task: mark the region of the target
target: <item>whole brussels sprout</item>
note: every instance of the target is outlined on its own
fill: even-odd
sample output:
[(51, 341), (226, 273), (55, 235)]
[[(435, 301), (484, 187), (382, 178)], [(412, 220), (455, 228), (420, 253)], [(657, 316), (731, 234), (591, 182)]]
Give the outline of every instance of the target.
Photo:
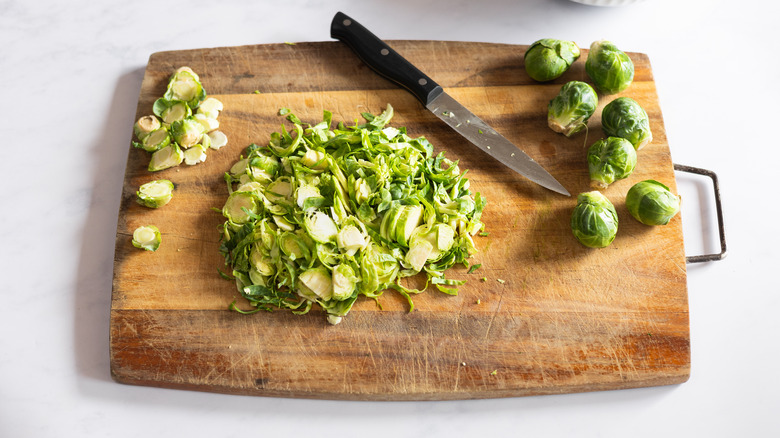
[(531, 78), (537, 81), (543, 82), (552, 80), (560, 76), (567, 71), (571, 64), (579, 58), (580, 54), (580, 49), (574, 42), (551, 39), (542, 39), (533, 43), (524, 54), (524, 63), (526, 71)]
[(628, 192), (626, 198), (626, 205), (630, 214), (641, 223), (648, 225), (665, 225), (680, 211), (680, 198), (672, 193), (668, 187), (657, 181), (653, 180), (645, 180), (634, 185)]
[(591, 44), (585, 66), (585, 70), (588, 75), (593, 81), (597, 89), (607, 94), (614, 94), (625, 90), (632, 82), (634, 75), (634, 66), (632, 61), (625, 53), (620, 50), (611, 42), (602, 40)]
[(563, 85), (556, 97), (551, 100), (548, 105), (548, 125), (553, 131), (561, 133), (568, 137), (583, 130), (587, 126), (587, 122), (594, 112), (598, 103), (598, 98), (596, 93), (590, 85), (584, 82), (576, 81), (571, 81)]
[(646, 111), (634, 100), (627, 97), (619, 97), (605, 106), (602, 112), (602, 125), (605, 135), (624, 138), (631, 142), (631, 143), (637, 151), (652, 141), (652, 133), (649, 126), (649, 121)]
[(588, 247), (595, 248), (607, 247), (615, 238), (618, 228), (618, 217), (614, 206), (604, 195), (597, 191), (578, 194), (577, 204), (573, 210), (570, 223), (572, 232), (579, 242)]
[(633, 146), (628, 140), (618, 137), (608, 137), (610, 138), (598, 140), (590, 147), (587, 154), (587, 158), (591, 182), (591, 187), (597, 189), (604, 189), (613, 182), (628, 177), (633, 171), (637, 162), (637, 155)]

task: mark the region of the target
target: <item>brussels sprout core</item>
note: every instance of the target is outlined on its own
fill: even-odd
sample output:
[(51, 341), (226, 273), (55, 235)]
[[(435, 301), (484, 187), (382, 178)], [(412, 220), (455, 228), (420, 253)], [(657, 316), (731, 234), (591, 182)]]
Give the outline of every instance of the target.
[(142, 116), (135, 124), (134, 127), (134, 132), (136, 136), (139, 140), (143, 141), (146, 136), (150, 133), (160, 128), (161, 124), (159, 120), (156, 116), (152, 115)]
[(591, 182), (591, 187), (595, 189), (604, 189), (613, 182), (628, 177), (633, 171), (637, 162), (637, 154), (632, 144), (627, 140), (617, 137), (610, 137), (596, 142), (588, 149), (587, 158)]
[(524, 63), (526, 71), (532, 79), (543, 82), (552, 80), (560, 76), (569, 69), (572, 63), (578, 59), (580, 55), (580, 51), (577, 45), (571, 41), (564, 41), (553, 39), (542, 39), (533, 43), (524, 54)]
[(164, 206), (171, 200), (173, 195), (174, 185), (171, 181), (162, 179), (164, 180), (157, 180), (146, 183), (140, 186), (137, 192), (137, 202), (142, 205), (151, 208), (158, 208)]
[(205, 161), (208, 158), (205, 152), (205, 148), (200, 145), (196, 145), (186, 150), (183, 152), (184, 158), (184, 163), (188, 165), (195, 165)]
[(640, 222), (647, 225), (665, 225), (680, 211), (680, 197), (673, 194), (668, 187), (657, 181), (653, 180), (645, 180), (634, 185), (628, 192), (626, 198), (626, 205), (631, 215)]
[(161, 235), (156, 226), (152, 225), (138, 227), (134, 232), (132, 239), (132, 244), (137, 248), (154, 252), (159, 248), (161, 241)]
[(548, 107), (548, 125), (553, 131), (561, 133), (568, 137), (585, 129), (589, 119), (595, 111), (598, 103), (597, 95), (591, 86), (586, 83), (577, 81), (571, 81), (563, 85), (556, 97), (549, 102)]
[(217, 150), (223, 147), (227, 144), (228, 140), (225, 134), (220, 131), (216, 130), (206, 134), (211, 138), (211, 143), (210, 147), (215, 150)]
[(609, 136), (625, 138), (631, 143), (637, 151), (652, 141), (652, 133), (650, 129), (648, 116), (644, 109), (633, 99), (626, 97), (621, 97), (614, 100), (605, 106), (602, 112), (602, 126), (605, 133)]
[(595, 248), (602, 248), (611, 244), (615, 237), (618, 229), (618, 217), (615, 208), (607, 198), (598, 191), (593, 191), (580, 194), (577, 199), (577, 204), (572, 213), (570, 225), (573, 233), (579, 242), (588, 247)]
[(613, 94), (618, 93), (624, 90), (630, 85), (633, 80), (634, 74), (634, 66), (632, 61), (625, 53), (620, 50), (611, 42), (602, 40), (591, 44), (585, 66), (586, 73), (593, 81), (597, 89), (607, 94)]

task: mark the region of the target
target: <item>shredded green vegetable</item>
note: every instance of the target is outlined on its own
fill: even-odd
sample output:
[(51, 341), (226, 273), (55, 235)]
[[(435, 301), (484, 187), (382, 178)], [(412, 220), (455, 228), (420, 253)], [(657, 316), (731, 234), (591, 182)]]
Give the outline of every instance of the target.
[[(468, 180), (455, 162), (433, 152), (433, 145), (423, 137), (411, 138), (404, 129), (387, 126), (394, 113), (391, 105), (381, 115), (362, 113), (366, 123), (350, 126), (340, 123), (332, 130), (332, 114), (325, 110), (322, 122), (312, 125), (304, 124), (287, 108), (278, 111), (293, 125), (289, 131), (283, 122), (280, 132), (271, 133), (268, 146), (251, 145), (225, 175), (229, 196), (222, 210), (226, 220), (222, 226), (221, 252), (235, 279), (239, 292), (256, 310), (291, 309), (296, 313), (307, 313), (315, 303), (326, 311), (329, 323), (338, 324), (361, 295), (377, 300), (388, 287), (396, 290), (408, 300), (411, 312), (413, 305), (411, 295), (423, 292), (431, 283), (443, 293), (455, 295), (464, 281), (444, 278), (445, 271), (456, 264), (468, 265), (466, 259), (476, 251), (472, 237), (484, 228), (480, 218), (487, 200), (478, 193), (472, 196)], [(422, 289), (410, 289), (402, 285), (400, 279), (423, 273), (428, 280)]]

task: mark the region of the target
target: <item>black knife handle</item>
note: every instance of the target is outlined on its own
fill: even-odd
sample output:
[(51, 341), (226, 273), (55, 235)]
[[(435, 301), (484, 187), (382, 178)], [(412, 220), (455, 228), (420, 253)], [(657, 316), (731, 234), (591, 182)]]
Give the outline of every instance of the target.
[(339, 12), (334, 16), (331, 26), (331, 37), (338, 39), (346, 44), (371, 68), (379, 74), (407, 89), (417, 97), (424, 105), (428, 105), (431, 101), (443, 92), (442, 87), (418, 69), (359, 23), (343, 13)]

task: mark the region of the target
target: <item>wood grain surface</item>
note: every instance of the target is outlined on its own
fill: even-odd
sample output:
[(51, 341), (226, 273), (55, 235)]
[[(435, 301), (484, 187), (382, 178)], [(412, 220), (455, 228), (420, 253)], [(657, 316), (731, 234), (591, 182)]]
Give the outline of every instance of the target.
[[(546, 190), (512, 172), (458, 136), (406, 92), (371, 71), (339, 41), (235, 47), (155, 53), (149, 58), (136, 115), (150, 114), (153, 101), (164, 93), (169, 74), (184, 64), (198, 72), (208, 93), (224, 102), (220, 128), (230, 139), (227, 147), (209, 153), (206, 163), (148, 173), (148, 153), (130, 147), (117, 228), (110, 329), (110, 358), (112, 376), (121, 383), (265, 396), (371, 400), (432, 400), (504, 397), (616, 389), (682, 383), (689, 377), (690, 355), (685, 259), (680, 216), (664, 227), (646, 227), (629, 216), (624, 199), (630, 185), (648, 178), (659, 180), (676, 192), (672, 162), (648, 56), (630, 52), (636, 68), (635, 82), (621, 95), (635, 98), (649, 114), (654, 141), (640, 151), (635, 174), (603, 191), (615, 204), (621, 224), (612, 246), (599, 250), (585, 248), (573, 238), (568, 225), (575, 200)], [(432, 290), (414, 297), (416, 309), (410, 313), (405, 300), (390, 290), (381, 298), (381, 310), (372, 300), (361, 298), (341, 324), (330, 326), (321, 310), (300, 317), (285, 311), (244, 316), (227, 310), (232, 300), (247, 309), (233, 284), (216, 273), (225, 263), (218, 251), (222, 216), (211, 209), (223, 205), (228, 195), (222, 176), (249, 143), (265, 144), (285, 120), (276, 113), (281, 106), (291, 108), (304, 122), (319, 123), (323, 110), (332, 110), (334, 121), (354, 122), (364, 110), (378, 113), (389, 103), (396, 108), (392, 126), (406, 126), (411, 136), (424, 136), (469, 172), (471, 187), (489, 198), (483, 217), (489, 237), (475, 237), (479, 252), (471, 260), (483, 266), (473, 274), (458, 266), (448, 275), (468, 281), (454, 297)], [(600, 109), (616, 96), (600, 96), (599, 109), (590, 122), (586, 145), (584, 133), (568, 139), (546, 127), (546, 104), (568, 80), (589, 81), (583, 69), (587, 52), (560, 78), (544, 85), (527, 78), (522, 63), (526, 46), (438, 41), (389, 41), (390, 45), (440, 84), (456, 98), (534, 158), (574, 194), (589, 190), (585, 147), (601, 137)], [(147, 209), (134, 202), (138, 185), (162, 177), (177, 184), (173, 200), (161, 209)], [(153, 254), (131, 246), (132, 230), (145, 224), (155, 224), (163, 234), (162, 247)]]

